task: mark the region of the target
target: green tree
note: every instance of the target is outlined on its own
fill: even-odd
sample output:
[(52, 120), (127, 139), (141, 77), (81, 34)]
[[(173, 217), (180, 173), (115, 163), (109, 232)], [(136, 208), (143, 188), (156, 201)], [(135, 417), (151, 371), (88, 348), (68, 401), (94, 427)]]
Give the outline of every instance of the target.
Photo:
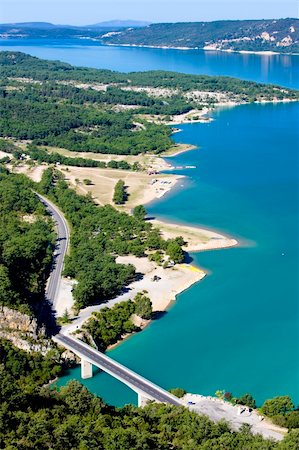
[(144, 319), (150, 319), (152, 315), (152, 303), (150, 299), (146, 296), (141, 293), (139, 293), (135, 296), (134, 300), (135, 306), (135, 314), (140, 317)]
[(255, 400), (252, 396), (251, 394), (244, 394), (244, 395), (236, 399), (236, 403), (239, 404), (248, 406), (250, 408), (256, 409), (256, 404)]
[(176, 263), (182, 263), (184, 260), (184, 253), (181, 247), (177, 241), (175, 240), (169, 240), (167, 244), (166, 251), (170, 259)]
[(269, 399), (265, 401), (261, 408), (261, 412), (265, 415), (269, 417), (271, 417), (280, 414), (284, 414), (294, 409), (294, 405), (290, 397), (288, 396), (279, 396), (272, 399)]
[(278, 450), (298, 450), (299, 446), (299, 429), (294, 429), (296, 430), (291, 430), (286, 436), (283, 441), (279, 443), (278, 448)]
[(66, 308), (62, 316), (61, 317), (61, 322), (64, 324), (70, 323), (71, 319), (70, 320), (70, 315), (67, 309)]
[(142, 205), (137, 205), (133, 210), (133, 216), (139, 220), (144, 220), (147, 213), (147, 212), (144, 206)]
[(124, 204), (128, 197), (126, 190), (125, 184), (123, 180), (119, 180), (116, 184), (114, 189), (113, 202), (118, 205)]
[(14, 292), (12, 283), (9, 276), (9, 272), (7, 267), (6, 267), (2, 264), (0, 264), (0, 304), (5, 305), (12, 305), (14, 300), (16, 296), (16, 293)]
[(179, 398), (181, 398), (188, 392), (181, 388), (172, 388), (174, 389), (170, 389), (169, 392)]

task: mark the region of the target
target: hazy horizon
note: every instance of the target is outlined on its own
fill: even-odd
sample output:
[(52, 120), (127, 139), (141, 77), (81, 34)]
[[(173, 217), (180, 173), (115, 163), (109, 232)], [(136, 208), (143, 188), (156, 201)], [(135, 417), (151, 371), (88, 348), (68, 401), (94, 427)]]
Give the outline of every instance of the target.
[(169, 23), (189, 23), (206, 22), (210, 22), (234, 20), (269, 20), (290, 19), (294, 19), (299, 20), (297, 17), (287, 16), (289, 17), (265, 17), (260, 19), (254, 18), (249, 17), (245, 19), (226, 19), (204, 20), (196, 20), (174, 21), (152, 21), (140, 19), (116, 19), (112, 18), (106, 20), (81, 24), (67, 23), (62, 23), (44, 20), (30, 20), (22, 21), (0, 22), (2, 25), (9, 24), (16, 25), (24, 23), (48, 23), (52, 25), (59, 26), (64, 26), (83, 27), (97, 25), (98, 23), (121, 22), (146, 22), (150, 24)]
[(142, 0), (105, 0), (101, 1), (93, 0), (44, 0), (30, 0), (25, 2), (20, 0), (3, 0), (0, 9), (0, 23), (38, 22), (49, 22), (56, 25), (63, 25), (84, 26), (113, 20), (126, 21), (142, 21), (154, 23), (163, 22), (192, 22), (226, 20), (247, 20), (293, 18), (298, 18), (298, 1), (291, 0), (283, 2), (279, 0), (245, 0), (241, 2), (237, 0), (222, 1), (218, 0)]

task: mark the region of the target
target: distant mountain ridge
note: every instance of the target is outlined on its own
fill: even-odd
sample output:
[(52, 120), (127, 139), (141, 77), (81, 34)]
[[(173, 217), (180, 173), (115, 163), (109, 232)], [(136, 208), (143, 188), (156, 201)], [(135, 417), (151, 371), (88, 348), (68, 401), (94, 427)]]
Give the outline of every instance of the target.
[(129, 20), (112, 20), (110, 21), (105, 21), (89, 25), (79, 25), (57, 24), (53, 24), (49, 22), (24, 22), (8, 23), (4, 23), (0, 24), (0, 28), (6, 28), (8, 29), (14, 27), (21, 28), (44, 29), (62, 28), (79, 29), (102, 28), (125, 28), (146, 27), (152, 23), (147, 21)]
[(31, 28), (52, 28), (58, 26), (48, 22), (20, 22), (18, 23), (8, 23), (0, 24), (0, 26), (7, 27), (12, 27)]
[(100, 27), (101, 28), (129, 28), (127, 27), (136, 28), (145, 27), (151, 24), (151, 22), (144, 21), (130, 20), (113, 20), (109, 21), (106, 21), (98, 23), (91, 25), (88, 26), (88, 28)]
[(35, 22), (8, 24), (0, 24), (0, 38), (49, 39), (71, 39), (75, 38), (92, 39), (106, 45), (148, 46), (153, 47), (195, 49), (262, 52), (299, 53), (299, 19), (289, 18), (285, 19), (251, 20), (230, 20), (209, 22), (169, 23), (160, 23), (150, 24), (144, 21), (124, 20), (114, 20), (86, 26), (56, 25), (45, 22)]
[(103, 35), (109, 36), (109, 32), (113, 33), (121, 31), (125, 29), (130, 29), (147, 26), (149, 23), (144, 21), (124, 20), (126, 21), (117, 20), (113, 20), (108, 22), (102, 22), (90, 25), (82, 26), (55, 24), (44, 22), (34, 22), (14, 23), (0, 24), (0, 38), (11, 39), (9, 38), (36, 39), (64, 39), (83, 38), (100, 39)]
[(299, 19), (287, 18), (289, 19), (265, 20), (239, 20), (207, 22), (169, 23), (153, 24), (149, 26), (141, 28), (129, 30), (124, 30), (119, 33), (104, 38), (105, 44), (163, 47), (188, 48), (202, 48), (211, 50), (254, 51), (299, 52)]

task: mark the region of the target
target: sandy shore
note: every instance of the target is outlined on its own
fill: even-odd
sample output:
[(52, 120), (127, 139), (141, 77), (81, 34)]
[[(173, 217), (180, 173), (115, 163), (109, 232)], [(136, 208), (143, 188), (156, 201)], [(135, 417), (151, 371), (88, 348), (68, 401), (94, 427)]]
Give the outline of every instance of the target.
[(238, 245), (238, 241), (234, 238), (228, 237), (213, 231), (201, 228), (175, 224), (163, 222), (158, 220), (151, 220), (151, 222), (161, 230), (162, 236), (166, 239), (171, 239), (181, 235), (187, 243), (183, 250), (190, 252), (197, 252), (231, 247)]
[[(136, 267), (136, 272), (141, 274), (141, 278), (128, 286), (125, 292), (103, 304), (88, 307), (81, 310), (78, 316), (74, 319), (72, 323), (63, 327), (63, 333), (70, 333), (75, 331), (82, 326), (83, 323), (88, 320), (94, 311), (98, 311), (105, 307), (111, 307), (122, 301), (126, 301), (135, 297), (138, 292), (146, 291), (152, 302), (153, 307), (153, 311), (165, 311), (169, 305), (175, 300), (177, 295), (190, 287), (195, 283), (203, 279), (206, 275), (205, 271), (200, 268), (190, 264), (178, 264), (171, 268), (164, 269), (153, 262), (149, 261), (147, 257), (138, 258), (132, 255), (118, 256), (116, 262), (123, 264), (132, 264)], [(193, 227), (170, 224), (154, 220), (152, 223), (160, 228), (162, 236), (167, 239), (178, 236), (182, 236), (187, 243), (184, 249), (187, 251), (200, 251), (230, 247), (239, 243), (234, 239), (224, 236), (212, 231)], [(62, 291), (57, 304), (57, 311), (58, 315), (62, 315), (66, 308), (70, 311), (73, 305), (72, 293), (70, 288), (72, 284), (65, 279), (62, 283)], [(160, 277), (158, 281), (154, 281), (154, 276)]]
[(104, 45), (109, 46), (129, 47), (146, 48), (160, 49), (169, 50), (179, 50), (188, 51), (193, 50), (191, 51), (197, 50), (214, 51), (230, 53), (250, 54), (263, 55), (267, 55), (271, 56), (279, 54), (284, 55), (298, 55), (298, 53), (290, 52), (289, 53), (273, 51), (252, 51), (244, 50), (222, 49), (216, 48), (212, 46), (207, 45), (203, 47), (190, 47), (182, 46), (184, 47), (174, 46), (165, 46), (151, 45), (123, 44), (119, 44), (107, 43)]
[[(193, 145), (185, 144), (177, 144), (170, 149), (163, 153), (161, 155), (162, 158), (174, 157), (186, 152), (199, 148)], [(169, 168), (165, 169), (164, 168), (160, 170), (170, 170), (174, 168), (170, 166)]]
[(211, 122), (213, 119), (207, 116), (212, 110), (212, 108), (205, 107), (202, 109), (194, 109), (186, 113), (172, 116), (171, 120), (165, 123), (168, 125), (178, 125), (188, 123), (197, 123), (195, 122), (206, 123)]
[[(177, 295), (190, 287), (190, 286), (204, 278), (206, 274), (203, 270), (189, 264), (179, 264), (172, 268), (164, 269), (156, 264), (149, 261), (147, 257), (140, 258), (130, 255), (117, 257), (117, 262), (124, 264), (133, 264), (136, 268), (136, 272), (142, 274), (142, 278), (134, 282), (129, 285), (125, 292), (110, 300), (100, 305), (92, 306), (82, 309), (77, 317), (73, 320), (71, 324), (65, 325), (62, 329), (63, 333), (71, 333), (82, 327), (83, 323), (87, 321), (93, 312), (98, 311), (105, 307), (111, 307), (120, 302), (129, 300), (134, 298), (138, 292), (147, 291), (146, 295), (151, 299), (153, 307), (153, 311), (158, 312), (165, 311), (171, 302), (175, 300)], [(69, 309), (73, 303), (72, 295), (70, 290), (64, 288), (60, 304), (57, 304), (57, 312), (64, 313), (67, 304)], [(153, 276), (160, 277), (159, 281), (154, 281)]]

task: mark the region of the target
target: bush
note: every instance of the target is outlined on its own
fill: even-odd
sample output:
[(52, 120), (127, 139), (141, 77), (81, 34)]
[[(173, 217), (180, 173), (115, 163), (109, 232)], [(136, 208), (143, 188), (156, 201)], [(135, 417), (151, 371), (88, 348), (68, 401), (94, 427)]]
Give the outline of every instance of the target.
[(120, 180), (116, 183), (114, 191), (113, 202), (118, 205), (124, 204), (128, 197), (126, 190), (125, 184), (123, 180)]
[(188, 392), (181, 388), (172, 388), (174, 389), (170, 389), (169, 392), (179, 398), (181, 398)]
[(244, 395), (238, 398), (236, 398), (236, 403), (239, 404), (247, 406), (250, 408), (254, 409), (256, 408), (256, 404), (255, 400), (252, 396), (251, 394), (244, 394)]
[(261, 408), (261, 412), (265, 415), (269, 417), (272, 417), (279, 414), (284, 414), (294, 409), (294, 405), (290, 397), (288, 396), (279, 396), (272, 399), (266, 400), (262, 406)]
[(135, 305), (135, 314), (140, 317), (144, 319), (150, 319), (152, 314), (152, 304), (149, 298), (141, 293), (138, 293), (135, 297), (134, 301)]

